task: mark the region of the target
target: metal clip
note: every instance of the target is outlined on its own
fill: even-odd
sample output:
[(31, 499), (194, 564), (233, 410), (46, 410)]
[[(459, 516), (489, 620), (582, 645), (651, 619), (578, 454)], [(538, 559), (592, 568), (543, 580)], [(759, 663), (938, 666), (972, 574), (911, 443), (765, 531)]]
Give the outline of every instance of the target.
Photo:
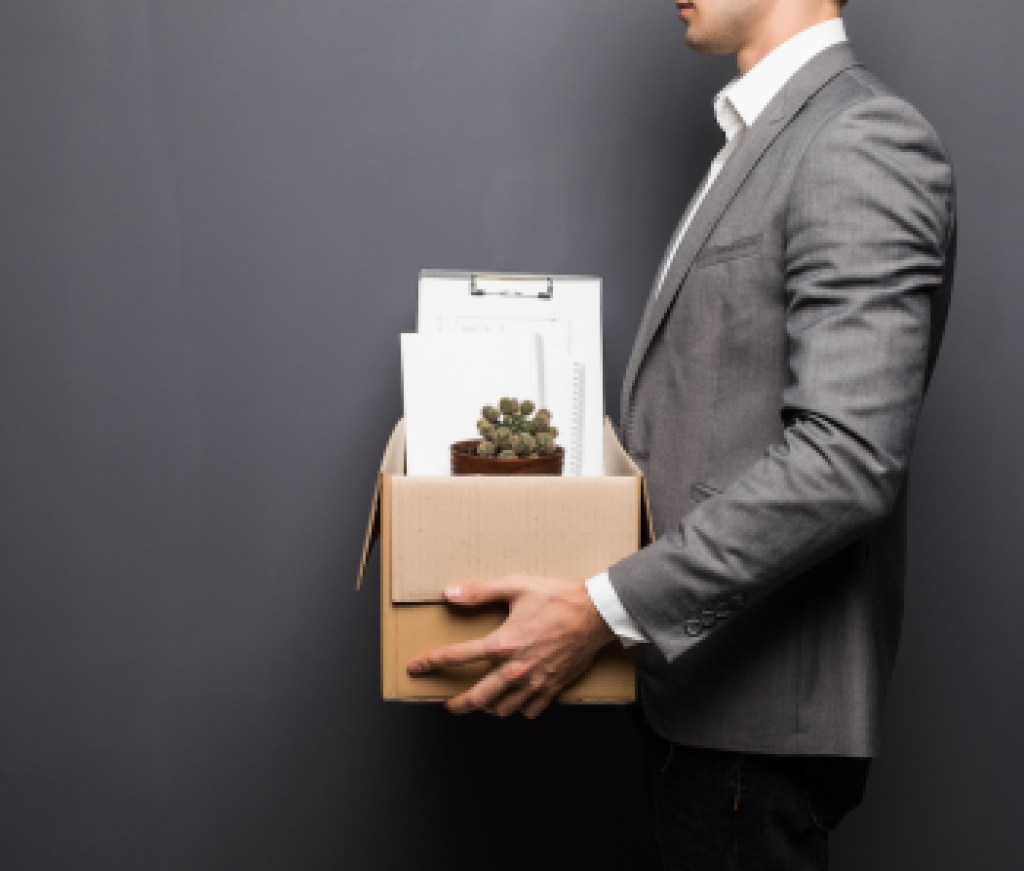
[[(470, 295), (475, 296), (495, 296), (518, 297), (549, 300), (553, 298), (553, 278), (549, 276), (526, 274), (498, 273), (472, 273), (470, 277)], [(537, 287), (515, 286), (518, 285), (542, 285)]]

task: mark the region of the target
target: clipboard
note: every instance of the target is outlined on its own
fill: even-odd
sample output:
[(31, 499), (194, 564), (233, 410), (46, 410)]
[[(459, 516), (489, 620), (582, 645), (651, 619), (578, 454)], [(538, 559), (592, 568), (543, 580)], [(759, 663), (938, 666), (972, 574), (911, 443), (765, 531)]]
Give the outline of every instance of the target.
[(599, 476), (604, 474), (603, 435), (604, 410), (601, 317), (601, 278), (586, 276), (470, 271), (422, 270), (419, 277), (417, 331), (423, 334), (482, 334), (535, 333), (541, 345), (542, 404), (550, 408), (566, 452), (564, 475)]

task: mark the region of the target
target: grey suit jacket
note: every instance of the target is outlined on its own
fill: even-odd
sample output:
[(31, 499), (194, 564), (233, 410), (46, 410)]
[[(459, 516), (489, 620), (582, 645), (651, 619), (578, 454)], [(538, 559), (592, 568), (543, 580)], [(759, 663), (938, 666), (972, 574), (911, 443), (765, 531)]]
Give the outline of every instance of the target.
[(699, 209), (641, 325), (625, 378), (620, 429), (623, 443), (648, 477), (657, 541), (609, 569), (609, 578), (625, 606), (653, 642), (639, 650), (640, 701), (655, 731), (680, 744), (758, 752), (868, 756), (878, 752), (881, 710), (898, 643), (903, 601), (906, 475), (916, 423), (941, 337), (951, 286), (955, 232), (952, 167), (936, 135), (922, 116), (863, 69), (845, 44), (820, 53), (792, 78), (747, 132)]

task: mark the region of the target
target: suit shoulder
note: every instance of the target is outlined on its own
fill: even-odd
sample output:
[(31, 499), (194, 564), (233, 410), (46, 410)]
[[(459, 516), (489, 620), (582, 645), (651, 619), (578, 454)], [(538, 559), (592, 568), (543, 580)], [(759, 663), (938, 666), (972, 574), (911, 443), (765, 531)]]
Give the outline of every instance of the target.
[(941, 162), (952, 168), (952, 162), (949, 152), (934, 126), (914, 104), (896, 93), (887, 85), (865, 68), (858, 66), (846, 70), (829, 84), (829, 93), (823, 102), (830, 108), (818, 114), (819, 126), (811, 141), (826, 142), (832, 145), (851, 137), (865, 136), (877, 146), (888, 145)]
[(840, 88), (815, 115), (815, 128), (807, 139), (795, 171), (790, 207), (795, 213), (806, 207), (813, 211), (825, 201), (834, 209), (850, 209), (870, 203), (876, 214), (913, 214), (920, 217), (928, 238), (947, 248), (955, 222), (955, 187), (952, 163), (938, 135), (922, 113), (861, 68), (842, 73), (843, 82), (832, 82)]

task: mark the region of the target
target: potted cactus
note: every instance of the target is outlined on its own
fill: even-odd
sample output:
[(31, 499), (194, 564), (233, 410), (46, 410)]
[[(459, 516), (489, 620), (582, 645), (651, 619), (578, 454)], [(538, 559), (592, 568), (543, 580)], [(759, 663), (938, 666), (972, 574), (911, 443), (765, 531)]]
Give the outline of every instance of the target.
[(453, 474), (536, 474), (561, 475), (565, 450), (555, 442), (559, 432), (552, 424), (551, 412), (528, 399), (521, 401), (513, 397), (502, 397), (497, 406), (485, 405), (477, 424), (478, 438), (455, 442), (451, 448), (451, 466)]

